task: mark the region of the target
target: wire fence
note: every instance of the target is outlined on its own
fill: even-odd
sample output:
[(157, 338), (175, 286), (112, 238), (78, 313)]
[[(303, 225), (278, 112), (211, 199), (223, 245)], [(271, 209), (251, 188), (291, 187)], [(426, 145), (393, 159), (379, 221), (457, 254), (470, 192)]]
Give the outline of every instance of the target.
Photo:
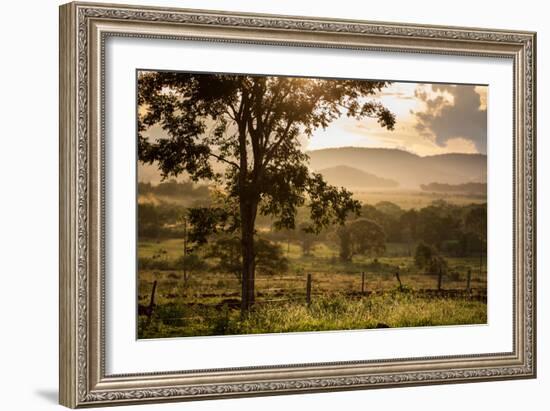
[[(465, 276), (458, 278), (441, 274), (433, 276), (420, 273), (401, 273), (397, 271), (392, 275), (382, 275), (363, 271), (353, 275), (345, 274), (339, 282), (326, 273), (305, 273), (300, 275), (262, 276), (255, 278), (256, 285), (255, 304), (272, 304), (301, 303), (309, 305), (317, 298), (341, 295), (351, 299), (367, 298), (374, 295), (382, 294), (390, 290), (413, 293), (417, 296), (428, 298), (465, 298), (486, 302), (487, 298), (486, 279), (473, 278), (471, 269)], [(164, 290), (161, 283), (156, 291), (157, 279), (153, 283), (146, 285), (140, 299), (149, 301), (149, 305), (139, 304), (140, 313), (150, 317), (159, 297), (163, 299), (163, 303), (174, 301), (203, 311), (213, 310), (238, 309), (241, 303), (239, 286), (234, 286), (232, 291), (227, 290), (227, 284), (223, 281), (209, 285), (208, 292), (197, 290), (191, 297), (170, 291), (166, 286)], [(203, 316), (192, 314), (184, 319), (203, 318)], [(181, 313), (173, 317), (174, 321), (183, 318)], [(163, 316), (170, 321), (171, 315)]]

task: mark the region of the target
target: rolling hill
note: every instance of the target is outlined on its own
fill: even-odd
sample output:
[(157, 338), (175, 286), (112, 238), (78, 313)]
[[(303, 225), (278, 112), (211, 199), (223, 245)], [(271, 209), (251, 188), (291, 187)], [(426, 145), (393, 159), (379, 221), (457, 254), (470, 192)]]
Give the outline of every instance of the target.
[(396, 182), (403, 188), (419, 188), (421, 184), (428, 184), (432, 182), (451, 184), (463, 184), (472, 182), (485, 183), (487, 179), (487, 156), (480, 154), (447, 154), (422, 157), (406, 151), (397, 149), (373, 148), (344, 147), (342, 148), (333, 148), (310, 151), (306, 154), (310, 155), (310, 169), (317, 171), (325, 170), (343, 166), (359, 170), (379, 178)]
[(343, 165), (323, 169), (318, 171), (331, 184), (337, 186), (344, 186), (348, 188), (387, 188), (396, 187), (399, 185), (396, 181), (379, 177), (375, 175), (356, 168)]

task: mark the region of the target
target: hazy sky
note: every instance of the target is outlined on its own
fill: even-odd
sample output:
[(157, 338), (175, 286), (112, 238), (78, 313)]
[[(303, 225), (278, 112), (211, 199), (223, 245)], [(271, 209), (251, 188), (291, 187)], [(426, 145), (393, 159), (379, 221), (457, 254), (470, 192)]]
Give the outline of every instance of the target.
[[(326, 130), (318, 129), (310, 139), (300, 139), (305, 151), (337, 147), (364, 147), (395, 148), (405, 150), (423, 156), (448, 153), (486, 153), (487, 115), (487, 86), (404, 83), (394, 82), (372, 98), (381, 102), (396, 115), (396, 125), (392, 132), (380, 127), (375, 119), (355, 120), (344, 115), (330, 124)], [(160, 181), (160, 175), (154, 166), (139, 164), (140, 181)], [(145, 134), (154, 140), (166, 134), (159, 125), (154, 125)]]
[(486, 153), (487, 113), (487, 86), (482, 86), (405, 83), (393, 83), (382, 91), (377, 98), (397, 116), (395, 130), (389, 131), (380, 127), (374, 119), (358, 120), (342, 117), (334, 122), (325, 130), (317, 130), (312, 138), (304, 143), (308, 150), (345, 146), (399, 148), (412, 152), (422, 156), (454, 152), (463, 153)]

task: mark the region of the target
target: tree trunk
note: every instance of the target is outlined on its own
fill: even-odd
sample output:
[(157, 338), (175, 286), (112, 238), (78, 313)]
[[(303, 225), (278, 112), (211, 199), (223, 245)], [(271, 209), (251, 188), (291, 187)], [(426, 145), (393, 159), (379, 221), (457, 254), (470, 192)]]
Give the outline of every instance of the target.
[(257, 202), (253, 201), (241, 201), (241, 239), (242, 261), (242, 283), (241, 314), (245, 315), (255, 303), (255, 260), (254, 237), (254, 229), (257, 210)]

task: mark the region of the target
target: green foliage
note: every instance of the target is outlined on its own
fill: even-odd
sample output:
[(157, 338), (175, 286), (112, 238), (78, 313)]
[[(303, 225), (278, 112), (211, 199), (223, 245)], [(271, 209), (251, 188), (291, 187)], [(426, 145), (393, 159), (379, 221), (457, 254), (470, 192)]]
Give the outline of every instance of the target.
[(231, 326), (230, 311), (227, 305), (223, 305), (220, 311), (216, 313), (214, 318), (213, 325), (212, 329), (213, 335), (225, 335), (231, 332)]
[[(187, 172), (192, 180), (207, 179), (223, 182), (229, 195), (250, 200), (262, 200), (261, 212), (275, 216), (279, 227), (294, 227), (293, 217), (298, 207), (305, 203), (304, 193), (308, 194), (311, 204), (313, 222), (316, 227), (326, 225), (327, 218), (341, 221), (350, 208), (357, 208), (349, 192), (326, 185), (319, 175), (309, 176), (306, 163), (307, 157), (300, 149), (296, 139), (301, 135), (311, 136), (315, 129), (326, 127), (345, 112), (347, 116), (356, 118), (375, 117), (383, 128), (394, 129), (395, 116), (379, 103), (368, 98), (383, 89), (389, 83), (376, 81), (308, 79), (283, 77), (155, 72), (142, 72), (138, 79), (138, 104), (146, 109), (139, 119), (139, 158), (144, 163), (156, 162), (165, 177)], [(147, 128), (159, 123), (170, 137), (151, 142), (146, 136)], [(214, 172), (211, 159), (227, 167), (224, 175)]]
[(340, 240), (340, 258), (344, 261), (351, 261), (352, 257), (357, 254), (373, 256), (381, 255), (385, 250), (385, 234), (382, 228), (376, 222), (363, 218), (354, 220), (344, 226), (340, 227), (337, 232)]
[(281, 247), (277, 244), (260, 237), (256, 239), (255, 243), (256, 257), (256, 265), (259, 272), (267, 275), (284, 274), (288, 269), (288, 259), (284, 257), (284, 254)]
[(476, 251), (480, 253), (486, 252), (487, 232), (487, 212), (486, 205), (478, 207), (474, 207), (470, 209), (465, 218), (465, 231), (462, 236), (461, 239), (462, 250), (464, 254), (470, 251)]
[(426, 268), (429, 264), (434, 254), (434, 250), (429, 246), (422, 242), (420, 242), (416, 248), (415, 255), (415, 265), (420, 268)]
[[(355, 300), (351, 300), (343, 295), (316, 296), (309, 307), (301, 301), (297, 301), (274, 305), (261, 305), (247, 315), (245, 319), (241, 319), (238, 311), (224, 306), (217, 310), (199, 310), (191, 311), (173, 305), (162, 309), (162, 314), (154, 317), (150, 326), (146, 328), (143, 322), (139, 323), (139, 338), (158, 338), (176, 336), (218, 335), (295, 332), (377, 328), (382, 323), (392, 328), (405, 327), (471, 324), (485, 324), (487, 320), (487, 307), (485, 303), (463, 299), (455, 299), (425, 298), (416, 296), (414, 292), (393, 291), (383, 294)], [(192, 322), (185, 318), (193, 314)]]
[[(222, 235), (215, 238), (209, 246), (210, 250), (207, 256), (214, 258), (218, 261), (214, 268), (222, 272), (232, 273), (241, 282), (242, 258), (241, 251), (242, 245), (240, 238), (236, 236), (226, 235)], [(277, 273), (285, 273), (288, 269), (288, 261), (284, 256), (281, 247), (277, 244), (262, 238), (255, 238), (256, 262), (256, 266), (259, 272), (269, 275)]]
[(309, 256), (314, 245), (317, 240), (316, 235), (309, 230), (309, 225), (306, 223), (302, 223), (296, 231), (296, 238), (299, 242), (302, 249), (303, 256)]
[[(139, 319), (139, 338), (151, 338), (274, 332), (374, 328), (381, 322), (392, 327), (457, 324), (481, 324), (486, 322), (486, 303), (473, 297), (483, 295), (486, 285), (486, 266), (471, 270), (480, 264), (478, 257), (446, 257), (447, 271), (444, 284), (447, 291), (465, 291), (455, 297), (438, 294), (436, 288), (437, 280), (431, 275), (426, 275), (428, 269), (417, 269), (413, 257), (398, 256), (374, 258), (356, 254), (351, 262), (342, 262), (337, 258), (338, 248), (326, 238), (318, 243), (309, 256), (304, 257), (298, 241), (291, 243), (287, 251), (286, 242), (278, 242), (287, 260), (288, 269), (286, 273), (274, 270), (270, 274), (258, 269), (256, 274), (257, 304), (247, 315), (247, 321), (241, 321), (239, 309), (239, 295), (241, 288), (237, 276), (240, 271), (238, 262), (235, 275), (218, 268), (219, 257), (205, 255), (206, 246), (196, 253), (209, 265), (191, 277), (186, 287), (182, 281), (182, 267), (176, 265), (182, 249), (183, 239), (139, 242), (139, 254), (143, 259), (155, 256), (174, 267), (167, 270), (139, 270), (139, 304), (148, 304), (153, 280), (159, 281), (155, 300), (158, 308), (149, 325), (143, 315)], [(310, 308), (305, 304), (306, 273), (313, 273), (313, 294)], [(465, 292), (467, 273), (472, 270), (472, 284), (474, 296)], [(360, 296), (362, 271), (366, 273), (366, 294)], [(403, 285), (402, 290), (396, 287), (395, 273), (398, 268)], [(388, 252), (400, 249), (401, 244), (387, 243)], [(239, 241), (236, 241), (235, 257), (239, 258)], [(214, 236), (208, 243), (209, 248), (219, 236)], [(434, 293), (423, 293), (432, 289)]]
[[(140, 107), (138, 148), (140, 161), (157, 165), (165, 178), (187, 174), (192, 181), (208, 181), (210, 202), (183, 209), (171, 209), (163, 205), (145, 205), (138, 210), (140, 236), (157, 239), (170, 234), (185, 241), (183, 258), (180, 250), (176, 257), (158, 253), (140, 257), (138, 269), (185, 270), (217, 275), (219, 284), (227, 284), (224, 273), (233, 273), (232, 281), (242, 280), (244, 311), (253, 306), (255, 295), (254, 287), (247, 287), (256, 273), (270, 275), (269, 281), (287, 270), (304, 273), (313, 266), (355, 274), (362, 268), (371, 269), (368, 275), (377, 275), (377, 284), (396, 284), (387, 278), (394, 267), (410, 268), (412, 259), (397, 253), (398, 258), (390, 260), (385, 256), (386, 242), (405, 243), (409, 250), (419, 241), (430, 248), (430, 256), (423, 256), (422, 267), (427, 273), (442, 273), (448, 270), (448, 257), (479, 255), (479, 276), (483, 277), (483, 252), (486, 247), (486, 205), (455, 206), (440, 200), (418, 210), (405, 211), (395, 204), (387, 201), (361, 206), (348, 190), (331, 186), (319, 175), (309, 171), (307, 154), (302, 151), (300, 141), (345, 114), (355, 118), (374, 117), (382, 127), (393, 129), (395, 121), (393, 114), (371, 98), (388, 84), (384, 82), (292, 78), (261, 76), (141, 72), (138, 77), (138, 102)], [(215, 332), (228, 334), (246, 330), (285, 329), (293, 319), (305, 329), (318, 325), (316, 316), (294, 317), (272, 307), (264, 308), (281, 321), (274, 327), (265, 324), (256, 328), (253, 311), (248, 326), (238, 322), (232, 301), (218, 301), (216, 308), (201, 309), (193, 323), (168, 324), (160, 315), (149, 328), (163, 334), (175, 326), (200, 335)], [(143, 185), (139, 190), (165, 196), (189, 195), (192, 185), (167, 181), (155, 187)], [(334, 320), (328, 327), (345, 325), (340, 316), (350, 316), (347, 303), (333, 300), (314, 307)], [(301, 244), (302, 252), (290, 265), (280, 246), (272, 241), (276, 236), (269, 229), (284, 230), (288, 255)], [(175, 299), (179, 292), (192, 293), (193, 286), (183, 289), (165, 291), (161, 299)], [(163, 138), (152, 140), (148, 128), (159, 125), (165, 132)], [(303, 313), (304, 307), (289, 305), (286, 310)], [(380, 256), (380, 261), (369, 263), (366, 256)], [(422, 317), (417, 324), (430, 323), (431, 319)], [(322, 252), (326, 253), (320, 263), (315, 256)], [(201, 253), (188, 253), (194, 245)], [(341, 261), (336, 260), (338, 241)], [(171, 310), (190, 308), (183, 304)], [(207, 255), (198, 247), (210, 248)], [(218, 272), (206, 272), (213, 265)], [(186, 215), (185, 226), (181, 222), (182, 214)], [(221, 308), (222, 303), (232, 307)]]
[(430, 259), (429, 264), (427, 267), (427, 273), (433, 275), (437, 275), (441, 274), (444, 275), (447, 273), (448, 269), (448, 264), (446, 260), (441, 256), (439, 255), (435, 255), (437, 256), (433, 256), (431, 260)]
[(418, 237), (417, 224), (418, 226), (418, 213), (414, 208), (403, 213), (399, 218), (399, 226), (401, 231), (400, 236), (402, 240), (408, 242), (415, 241)]
[(240, 282), (241, 280), (242, 261), (241, 252), (241, 243), (239, 237), (228, 235), (221, 235), (214, 239), (209, 245), (209, 249), (208, 256), (219, 259), (214, 268), (222, 272), (227, 272), (233, 274)]
[(377, 203), (374, 207), (378, 210), (384, 214), (389, 216), (395, 219), (399, 219), (399, 217), (405, 212), (399, 206), (391, 202), (387, 201), (382, 201)]
[(425, 269), (426, 273), (431, 275), (446, 274), (448, 269), (448, 264), (446, 260), (434, 249), (426, 244), (421, 242), (416, 248), (415, 257), (415, 265), (420, 268)]
[(154, 312), (155, 317), (159, 319), (163, 324), (171, 326), (182, 326), (185, 322), (185, 318), (187, 311), (185, 307), (179, 304), (173, 303), (167, 303), (155, 307)]
[(344, 226), (338, 227), (337, 233), (340, 243), (340, 247), (339, 256), (341, 261), (350, 262), (352, 258), (353, 254), (353, 248), (351, 231)]
[[(234, 228), (240, 223), (242, 246), (242, 280), (252, 284), (255, 264), (254, 236), (257, 213), (273, 217), (273, 227), (294, 229), (297, 209), (307, 204), (310, 210), (311, 231), (317, 233), (334, 223), (343, 224), (348, 214), (359, 210), (360, 205), (348, 190), (328, 185), (319, 174), (310, 174), (307, 164), (308, 155), (301, 151), (300, 136), (312, 136), (315, 129), (324, 128), (344, 114), (357, 119), (368, 117), (375, 118), (381, 126), (391, 130), (395, 123), (395, 116), (380, 103), (369, 99), (390, 83), (381, 81), (317, 79), (265, 76), (160, 72), (140, 72), (138, 79), (138, 105), (143, 109), (138, 119), (138, 157), (141, 162), (157, 164), (164, 178), (187, 173), (192, 181), (210, 180), (222, 187), (230, 202), (239, 206), (208, 213), (203, 210), (189, 210), (189, 216), (194, 228), (191, 238), (202, 244), (210, 234), (229, 230), (219, 227), (228, 224)], [(152, 142), (147, 136), (148, 127), (160, 125), (168, 136)], [(254, 290), (243, 287), (244, 310), (253, 302)], [(224, 167), (223, 171), (215, 171), (214, 162)]]
[(141, 238), (174, 238), (182, 235), (181, 227), (177, 226), (181, 217), (185, 212), (185, 208), (174, 204), (164, 204), (156, 205), (147, 203), (143, 204), (138, 203), (137, 220), (138, 236)]
[(208, 240), (209, 236), (217, 234), (230, 233), (236, 231), (238, 222), (236, 220), (237, 216), (230, 209), (223, 207), (202, 207), (200, 208), (190, 208), (188, 211), (188, 218), (191, 225), (191, 228), (189, 232), (189, 238), (190, 240), (199, 244), (205, 244)]
[(413, 288), (407, 285), (403, 284), (396, 286), (393, 291), (399, 293), (406, 294), (414, 292)]
[(339, 189), (330, 185), (324, 181), (321, 175), (314, 173), (310, 179), (307, 190), (310, 197), (309, 210), (310, 208), (310, 216), (312, 223), (309, 229), (311, 232), (318, 233), (323, 229), (332, 224), (344, 224), (346, 218), (349, 213), (353, 213), (358, 214), (360, 209), (360, 203), (353, 199), (352, 193), (343, 188)]
[(198, 186), (189, 181), (181, 182), (171, 179), (172, 180), (162, 182), (157, 185), (153, 185), (150, 183), (138, 182), (138, 194), (142, 195), (150, 193), (170, 197), (185, 197), (199, 199), (205, 201), (209, 199), (209, 190), (207, 186), (203, 185)]
[(196, 254), (186, 254), (188, 255), (183, 255), (178, 258), (175, 263), (178, 269), (184, 269), (189, 272), (194, 272), (203, 271), (208, 269), (208, 265), (205, 260)]
[(397, 205), (388, 201), (382, 201), (373, 206), (369, 204), (363, 204), (360, 211), (361, 218), (365, 218), (373, 221), (382, 227), (387, 241), (397, 242), (401, 241), (401, 233), (402, 227), (400, 223), (400, 217), (404, 211)]
[(461, 225), (460, 215), (455, 212), (455, 207), (441, 201), (435, 202), (431, 205), (420, 210), (418, 218), (418, 228), (420, 238), (428, 244), (433, 245), (439, 249), (443, 241), (447, 239), (456, 238)]

